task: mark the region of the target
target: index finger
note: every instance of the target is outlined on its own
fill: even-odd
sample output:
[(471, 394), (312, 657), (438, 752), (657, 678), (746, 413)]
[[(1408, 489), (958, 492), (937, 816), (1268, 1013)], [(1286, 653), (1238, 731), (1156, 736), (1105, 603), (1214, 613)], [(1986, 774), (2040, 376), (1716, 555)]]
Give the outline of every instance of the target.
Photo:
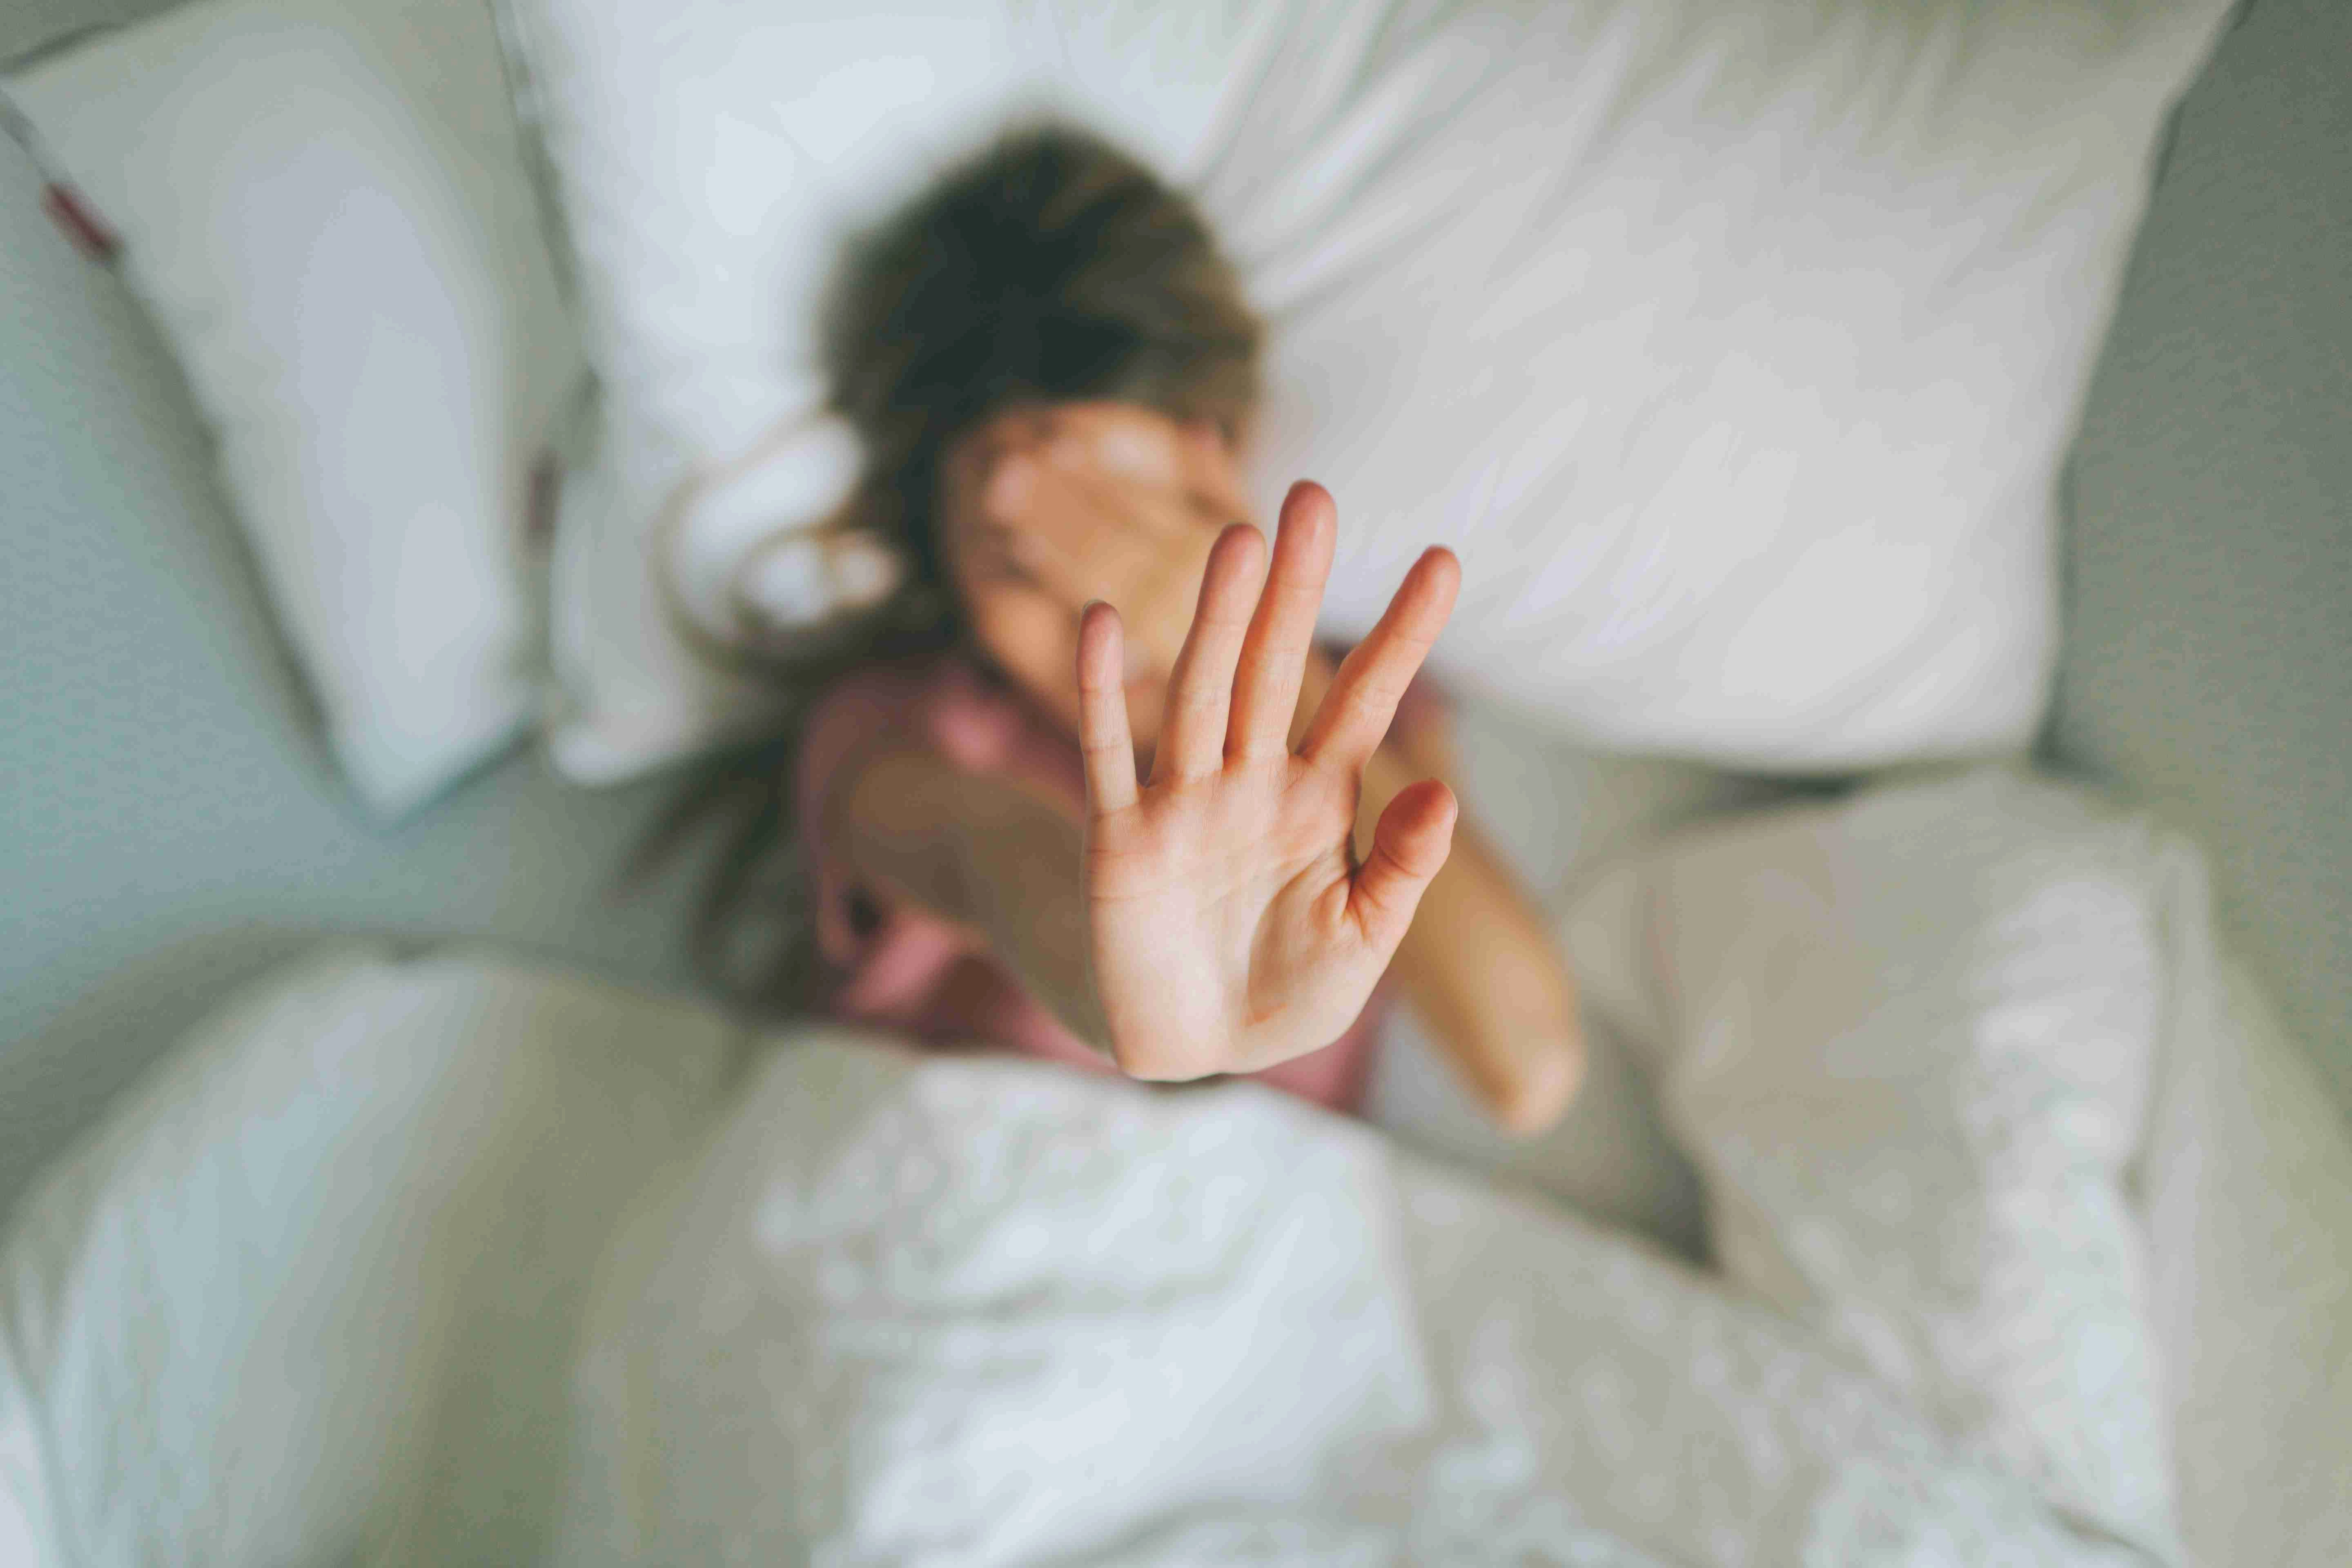
[(1268, 577), (1248, 632), (1234, 691), (1230, 752), (1242, 758), (1287, 754), (1293, 720), (1314, 638), (1317, 615), (1332, 563), (1336, 528), (1335, 505), (1323, 487), (1303, 481), (1293, 486), (1282, 506)]
[(1077, 656), (1080, 743), (1090, 816), (1098, 818), (1133, 806), (1139, 793), (1124, 686), (1123, 636), (1118, 616), (1111, 605), (1097, 599), (1087, 604), (1081, 614)]

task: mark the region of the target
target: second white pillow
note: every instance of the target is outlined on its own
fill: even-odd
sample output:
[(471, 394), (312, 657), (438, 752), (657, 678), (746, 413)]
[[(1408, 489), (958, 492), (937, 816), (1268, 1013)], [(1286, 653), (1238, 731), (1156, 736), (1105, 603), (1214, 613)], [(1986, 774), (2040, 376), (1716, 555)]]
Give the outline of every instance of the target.
[(536, 716), (544, 676), (530, 513), (533, 473), (582, 369), (529, 179), (487, 0), (234, 0), (188, 7), (73, 47), (6, 83), (58, 174), (121, 239), (124, 270), (184, 365), (197, 403), (218, 435), (224, 480), (347, 774), (373, 808), (404, 814), (518, 734)]

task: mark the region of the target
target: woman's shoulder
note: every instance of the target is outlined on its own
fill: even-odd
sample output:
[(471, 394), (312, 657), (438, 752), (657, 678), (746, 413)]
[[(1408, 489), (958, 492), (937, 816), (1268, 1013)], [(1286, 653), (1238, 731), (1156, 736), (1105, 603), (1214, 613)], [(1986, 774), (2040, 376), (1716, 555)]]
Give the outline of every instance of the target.
[(1031, 763), (1053, 743), (1026, 703), (961, 651), (950, 651), (861, 665), (835, 679), (815, 698), (803, 724), (796, 772), (805, 795), (822, 795), (845, 761), (863, 744), (887, 731), (896, 731), (904, 741), (935, 752), (959, 772), (992, 772)]
[(868, 741), (886, 731), (907, 728), (929, 694), (949, 679), (950, 654), (929, 655), (862, 663), (835, 676), (813, 695), (803, 719), (793, 767), (805, 822), (813, 821), (814, 805), (831, 788), (844, 763)]
[(813, 725), (834, 714), (851, 713), (866, 718), (905, 711), (943, 683), (953, 679), (956, 668), (966, 661), (951, 649), (928, 653), (861, 662), (834, 675), (815, 690), (807, 716)]
[(833, 731), (868, 733), (888, 725), (903, 726), (965, 768), (986, 768), (1001, 761), (1030, 721), (1025, 705), (966, 654), (949, 650), (922, 656), (862, 665), (835, 679), (818, 694), (807, 716), (807, 739)]

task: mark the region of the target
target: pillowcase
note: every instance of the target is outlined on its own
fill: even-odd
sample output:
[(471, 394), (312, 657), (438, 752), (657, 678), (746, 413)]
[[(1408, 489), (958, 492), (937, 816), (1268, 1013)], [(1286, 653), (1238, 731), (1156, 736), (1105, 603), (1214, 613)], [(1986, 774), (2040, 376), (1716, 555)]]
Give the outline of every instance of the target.
[(47, 58), (6, 85), (51, 169), (121, 242), (127, 278), (177, 353), (199, 405), (218, 435), (223, 477), (345, 770), (371, 807), (401, 814), (519, 733), (538, 708), (542, 655), (526, 531), (536, 463), (581, 373), (578, 351), (557, 286), (499, 61), (495, 21), (483, 0), (241, 0), (186, 8)]
[(630, 773), (761, 713), (760, 689), (709, 673), (684, 649), (648, 577), (649, 524), (681, 483), (814, 417), (826, 395), (813, 347), (818, 291), (845, 233), (899, 205), (1016, 107), (1049, 107), (1118, 139), (1199, 195), (1271, 323), (1270, 392), (1253, 467), (1264, 516), (1296, 476), (1331, 485), (1343, 516), (1326, 630), (1360, 635), (1421, 546), (1443, 540), (1464, 558), (1461, 605), (1433, 662), (1441, 673), (1612, 745), (1798, 772), (2022, 746), (2043, 710), (2054, 638), (2053, 486), (2145, 197), (2158, 127), (2220, 26), (2227, 0), (2149, 0), (2131, 5), (1570, 3), (1540, 6), (1315, 0), (1168, 7), (1135, 0), (982, 0), (748, 9), (720, 0), (512, 0), (585, 282), (593, 352), (615, 395), (597, 481), (567, 499), (558, 554), (559, 761), (579, 777)]
[[(857, 456), (845, 427), (819, 415), (827, 395), (817, 370), (817, 302), (847, 233), (885, 216), (988, 133), (1034, 76), (1038, 33), (994, 0), (877, 7), (839, 2), (751, 8), (698, 0), (523, 4), (507, 5), (578, 264), (584, 328), (604, 392), (601, 444), (592, 464), (565, 482), (552, 568), (551, 645), (558, 697), (549, 736), (554, 760), (571, 777), (597, 782), (638, 773), (761, 721), (774, 701), (765, 683), (716, 668), (692, 649), (663, 577), (680, 580), (698, 612), (726, 580), (744, 532), (727, 529), (715, 542), (670, 521), (715, 483), (732, 489), (747, 462), (765, 477), (758, 489), (799, 496), (773, 513), (783, 523), (820, 519), (847, 492)], [(683, 551), (657, 565), (667, 540), (683, 535)]]
[(716, 1012), (464, 953), (396, 962), (382, 952), (331, 948), (265, 977), (209, 1017), (24, 1198), (0, 1243), (0, 1561), (21, 1564), (539, 1562), (565, 1456), (546, 1432), (563, 1394), (593, 1268), (624, 1207), (663, 1164), (689, 1150), (729, 1085), (745, 1037)]
[(1990, 768), (1693, 830), (1595, 879), (1566, 928), (1588, 1005), (1644, 1047), (1670, 1134), (1702, 1173), (1711, 1250), (1725, 1273), (1832, 1341), (1908, 1395), (1954, 1436), (2088, 1519), (2108, 1522), (2160, 1559), (2175, 1556), (2168, 1428), (2159, 1397), (2144, 1245), (2126, 1183), (2147, 1122), (2152, 1058), (2168, 1023), (2167, 901), (2172, 862), (2156, 852), (2145, 820), (2105, 815), (2074, 792)]

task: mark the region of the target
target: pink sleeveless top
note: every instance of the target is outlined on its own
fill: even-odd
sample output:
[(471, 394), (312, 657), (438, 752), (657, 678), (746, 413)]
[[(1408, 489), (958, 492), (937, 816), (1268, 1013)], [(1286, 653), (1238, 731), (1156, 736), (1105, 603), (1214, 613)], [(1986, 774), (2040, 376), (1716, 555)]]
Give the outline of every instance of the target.
[[(836, 977), (824, 1009), (837, 1019), (886, 1026), (939, 1047), (992, 1047), (1105, 1073), (1118, 1070), (1029, 996), (979, 941), (924, 909), (856, 885), (819, 834), (820, 805), (849, 751), (883, 725), (911, 719), (954, 766), (971, 772), (1013, 771), (1084, 810), (1083, 771), (1077, 747), (1019, 697), (987, 680), (964, 658), (950, 656), (919, 662), (866, 667), (845, 678), (821, 698), (806, 725), (795, 778), (797, 830), (814, 884), (819, 948)], [(1255, 1079), (1339, 1111), (1353, 1111), (1364, 1090), (1390, 989), (1384, 981), (1350, 1029), (1331, 1046), (1254, 1076)], [(1417, 680), (1400, 707), (1399, 724), (1415, 722), (1438, 699)]]

